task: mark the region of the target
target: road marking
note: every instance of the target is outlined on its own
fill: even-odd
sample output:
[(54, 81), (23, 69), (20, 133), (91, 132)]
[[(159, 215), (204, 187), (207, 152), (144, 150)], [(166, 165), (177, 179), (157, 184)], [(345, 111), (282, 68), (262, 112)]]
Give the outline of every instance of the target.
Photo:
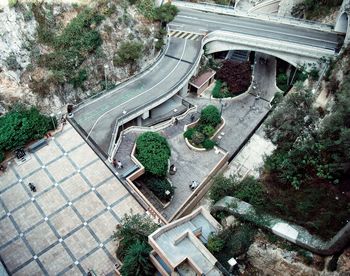
[(110, 112), (131, 101), (142, 95), (151, 90), (158, 85), (166, 80), (177, 68), (181, 62), (184, 56), (187, 43), (187, 40), (185, 40), (184, 45), (183, 51), (181, 56), (175, 67), (173, 68), (171, 72), (170, 72), (159, 82), (152, 87), (148, 89), (142, 93), (138, 95), (119, 105), (107, 111), (103, 114), (97, 119), (89, 132), (87, 138), (85, 139), (88, 139), (98, 122), (107, 114)]
[[(141, 72), (140, 75), (135, 78), (132, 78), (129, 82), (128, 80), (121, 84), (116, 89), (104, 94), (104, 95), (101, 96), (96, 98), (96, 99), (89, 102), (77, 108), (74, 112), (75, 113), (81, 109), (82, 109), (103, 98), (107, 96), (111, 96), (126, 86), (133, 83), (142, 77), (147, 73), (147, 74), (153, 71), (153, 70), (163, 59), (165, 55), (162, 55), (162, 57), (146, 71), (145, 72)], [(169, 43), (168, 43), (164, 53), (166, 53), (170, 46), (171, 42), (170, 40)]]
[(174, 30), (170, 32), (170, 36), (173, 37), (177, 37), (177, 38), (193, 40), (198, 40), (201, 35), (204, 35), (202, 34), (201, 34), (193, 32), (189, 32), (177, 30)]
[[(262, 32), (266, 32), (278, 34), (282, 34), (285, 35), (289, 33), (284, 32), (276, 31), (275, 31), (264, 29), (264, 30), (253, 27), (248, 26), (240, 24), (234, 24), (222, 22), (220, 22), (213, 20), (205, 19), (194, 17), (187, 16), (181, 15), (177, 15), (177, 17), (190, 19), (193, 20), (197, 20), (206, 22), (219, 24), (224, 25), (239, 27), (244, 27), (242, 28), (250, 29)], [(289, 34), (291, 36), (302, 38), (306, 38), (312, 40), (330, 43), (335, 45), (338, 43), (332, 41), (321, 39), (304, 36), (295, 34)], [(242, 33), (245, 34), (243, 32), (228, 30), (232, 32)], [(295, 41), (285, 40), (287, 41), (296, 43)], [(275, 39), (277, 38), (273, 38), (271, 39)], [(318, 48), (322, 48), (324, 47), (320, 47)]]

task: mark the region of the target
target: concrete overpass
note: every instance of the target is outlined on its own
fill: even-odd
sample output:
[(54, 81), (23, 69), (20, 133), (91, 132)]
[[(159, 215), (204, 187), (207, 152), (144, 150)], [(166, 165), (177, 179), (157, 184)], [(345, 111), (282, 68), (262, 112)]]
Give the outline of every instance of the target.
[(261, 19), (238, 16), (231, 16), (188, 9), (180, 8), (180, 12), (170, 25), (170, 30), (176, 30), (185, 34), (178, 37), (168, 37), (166, 47), (156, 63), (146, 71), (97, 98), (86, 101), (75, 108), (72, 122), (79, 127), (84, 136), (106, 157), (112, 157), (115, 150), (115, 143), (119, 127), (129, 121), (141, 116), (147, 117), (150, 110), (166, 101), (180, 91), (187, 92), (187, 83), (197, 69), (205, 44), (210, 52), (233, 49), (248, 49), (262, 52), (280, 57), (295, 65), (307, 62), (313, 62), (322, 57), (334, 55), (343, 37), (333, 32), (326, 26), (311, 27), (309, 23), (304, 23), (299, 26)]

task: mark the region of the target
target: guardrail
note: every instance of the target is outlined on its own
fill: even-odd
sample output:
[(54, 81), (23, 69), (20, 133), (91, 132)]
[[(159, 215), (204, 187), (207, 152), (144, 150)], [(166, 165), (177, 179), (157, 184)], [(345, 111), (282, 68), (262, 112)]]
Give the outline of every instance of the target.
[[(300, 45), (292, 42), (282, 41), (277, 41), (273, 39), (267, 38), (260, 38), (254, 37), (250, 35), (234, 33), (226, 31), (213, 31), (206, 35), (205, 40), (205, 44), (215, 41), (220, 41), (237, 44), (241, 44), (245, 47), (254, 47), (260, 49), (262, 48), (262, 44), (264, 49), (269, 50), (287, 53), (296, 54), (299, 56), (303, 56), (318, 59), (324, 56), (333, 55), (336, 51), (325, 48), (317, 48), (313, 46)], [(285, 50), (288, 49), (288, 51)]]
[(276, 15), (261, 13), (254, 13), (246, 12), (235, 9), (231, 7), (203, 2), (199, 3), (193, 3), (181, 1), (172, 1), (173, 4), (179, 7), (197, 10), (222, 14), (241, 17), (252, 18), (267, 21), (297, 26), (319, 30), (324, 31), (329, 31), (327, 32), (333, 31), (334, 27), (333, 25), (324, 24), (316, 21), (305, 20), (292, 17), (283, 17)]
[(171, 97), (176, 93), (189, 81), (193, 74), (193, 72), (197, 67), (200, 61), (201, 57), (203, 53), (204, 36), (201, 43), (201, 49), (199, 54), (191, 69), (187, 72), (185, 76), (169, 89), (168, 92), (159, 98), (151, 100), (141, 105), (135, 109), (130, 113), (124, 115), (117, 119), (114, 128), (108, 154), (109, 155), (109, 159), (110, 163), (116, 151), (114, 143), (116, 142), (119, 127), (125, 123), (135, 118), (143, 113), (146, 107), (149, 110), (158, 105), (159, 105), (159, 102), (164, 102)]

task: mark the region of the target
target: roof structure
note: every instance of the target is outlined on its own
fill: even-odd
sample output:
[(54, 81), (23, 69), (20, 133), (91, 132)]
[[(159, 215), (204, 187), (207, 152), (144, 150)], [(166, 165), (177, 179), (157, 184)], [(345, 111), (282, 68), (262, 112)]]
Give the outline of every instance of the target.
[(216, 233), (222, 226), (211, 216), (209, 212), (202, 207), (201, 207), (189, 215), (162, 227), (149, 236), (149, 242), (155, 252), (153, 255), (168, 273), (174, 271), (186, 271), (188, 275), (206, 275), (210, 276), (223, 275), (216, 265), (217, 261), (215, 257), (208, 250), (203, 243), (207, 243), (208, 238), (211, 233)]
[(215, 71), (210, 69), (211, 70), (205, 71), (205, 72), (201, 74), (192, 81), (191, 80), (189, 84), (197, 88), (197, 89), (201, 87), (212, 77), (217, 73)]

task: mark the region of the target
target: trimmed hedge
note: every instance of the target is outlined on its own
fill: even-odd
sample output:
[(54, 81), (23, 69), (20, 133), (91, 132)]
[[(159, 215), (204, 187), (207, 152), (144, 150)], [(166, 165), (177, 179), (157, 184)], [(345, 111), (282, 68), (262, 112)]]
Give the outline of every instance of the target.
[(170, 148), (165, 138), (157, 133), (153, 132), (145, 132), (138, 137), (136, 141), (136, 155), (138, 159), (145, 168), (146, 171), (152, 174), (159, 176), (165, 176), (167, 172), (168, 166), (168, 160), (171, 154)]

